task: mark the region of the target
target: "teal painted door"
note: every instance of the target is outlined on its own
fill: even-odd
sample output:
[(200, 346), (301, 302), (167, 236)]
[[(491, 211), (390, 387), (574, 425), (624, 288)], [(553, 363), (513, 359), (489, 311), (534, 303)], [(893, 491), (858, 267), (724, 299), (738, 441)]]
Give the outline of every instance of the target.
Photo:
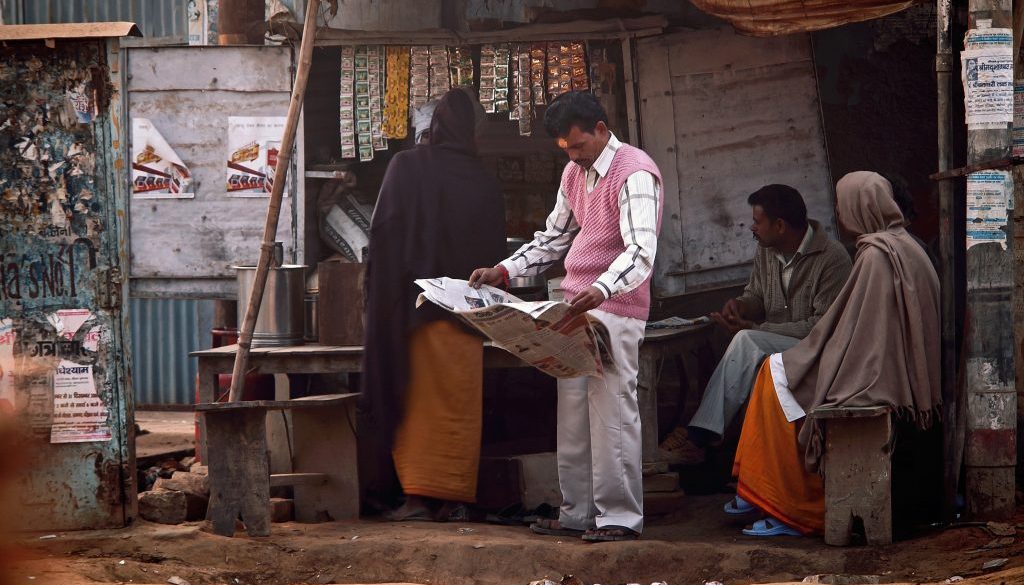
[(125, 170), (120, 54), (115, 40), (57, 40), (49, 47), (43, 42), (6, 43), (0, 50), (0, 422), (15, 425), (22, 437), (22, 460), (14, 491), (17, 497), (15, 525), (25, 529), (52, 530), (125, 526), (135, 510), (130, 381), (127, 364), (121, 269), (124, 264)]

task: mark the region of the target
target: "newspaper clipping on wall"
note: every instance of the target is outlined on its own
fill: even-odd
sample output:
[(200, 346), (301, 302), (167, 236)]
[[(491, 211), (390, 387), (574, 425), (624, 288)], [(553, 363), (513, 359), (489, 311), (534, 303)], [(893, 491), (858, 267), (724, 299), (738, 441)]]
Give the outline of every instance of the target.
[(968, 249), (974, 245), (993, 242), (998, 243), (1004, 250), (1007, 246), (1007, 234), (1008, 216), (1013, 207), (1012, 204), (1013, 198), (1012, 179), (1009, 172), (993, 170), (970, 173), (967, 178), (967, 190), (966, 245)]
[(1004, 128), (1013, 121), (1013, 104), (1014, 100), (1012, 30), (1001, 28), (980, 28), (969, 30), (965, 40), (965, 49), (962, 53), (962, 79), (965, 92), (966, 121), (970, 129)]
[(564, 302), (549, 301), (527, 302), (499, 289), (485, 285), (478, 289), (469, 286), (468, 281), (448, 278), (415, 280), (416, 284), (423, 290), (417, 300), (417, 307), (429, 301), (454, 314), (492, 341), (496, 346), (511, 353), (525, 362), (556, 378), (567, 378), (583, 376), (603, 376), (603, 363), (610, 360), (610, 344), (607, 329), (595, 318), (587, 314), (569, 317), (570, 305)]

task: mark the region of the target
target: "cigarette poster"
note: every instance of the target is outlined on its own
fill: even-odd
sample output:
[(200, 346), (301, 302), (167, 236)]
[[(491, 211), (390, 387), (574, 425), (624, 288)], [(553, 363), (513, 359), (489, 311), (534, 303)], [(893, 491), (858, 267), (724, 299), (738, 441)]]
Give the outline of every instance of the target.
[(108, 423), (108, 411), (98, 394), (93, 376), (93, 367), (89, 365), (80, 365), (63, 359), (54, 371), (53, 382), (53, 419), (50, 436), (50, 443), (69, 443), (109, 441), (112, 435)]
[(1013, 197), (1012, 181), (1009, 171), (983, 171), (969, 174), (967, 178), (967, 235), (967, 248), (983, 243), (996, 242), (1006, 249), (1006, 233), (1008, 209), (1008, 198)]
[(12, 319), (0, 319), (0, 416), (11, 414), (15, 409), (14, 360), (14, 347), (16, 336)]
[(999, 28), (971, 29), (965, 38), (965, 49), (962, 54), (962, 77), (965, 93), (966, 121), (970, 129), (1005, 128), (1007, 124), (1013, 122), (1014, 102), (1012, 30)]
[(228, 120), (228, 146), (226, 170), (226, 189), (230, 197), (268, 197), (272, 189), (275, 171), (286, 119), (282, 117), (232, 117)]
[(133, 118), (132, 125), (132, 196), (136, 199), (179, 199), (194, 198), (192, 174), (148, 118)]

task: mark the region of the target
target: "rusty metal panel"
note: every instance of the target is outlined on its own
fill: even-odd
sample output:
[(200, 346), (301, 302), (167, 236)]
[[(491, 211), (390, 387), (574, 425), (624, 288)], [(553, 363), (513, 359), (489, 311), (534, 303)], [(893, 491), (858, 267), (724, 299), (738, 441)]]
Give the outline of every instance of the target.
[[(734, 285), (747, 279), (756, 244), (749, 233), (750, 211), (746, 196), (767, 183), (785, 183), (799, 190), (807, 203), (809, 216), (821, 222), (834, 238), (833, 190), (827, 162), (809, 36), (798, 35), (769, 39), (744, 37), (725, 29), (686, 32), (638, 41), (639, 85), (643, 141), (666, 177), (666, 220), (660, 245), (654, 295), (662, 298)], [(679, 232), (674, 231), (677, 213)]]
[[(133, 297), (235, 298), (234, 265), (256, 263), (263, 231), (268, 198), (228, 198), (225, 185), (225, 165), (229, 116), (286, 116), (290, 98), (292, 53), (289, 47), (178, 47), (170, 48), (133, 48), (129, 50), (128, 116), (148, 118), (190, 170), (194, 179), (195, 199), (132, 200), (131, 205), (131, 285)], [(303, 242), (295, 236), (301, 231), (303, 213), (292, 202), (303, 198), (305, 182), (295, 179), (304, 171), (302, 123), (296, 141), (298, 146), (289, 175), (287, 194), (283, 202), (277, 240), (284, 242), (288, 261), (302, 258)]]
[[(125, 289), (120, 275), (126, 255), (122, 233), (125, 218), (122, 71), (116, 40), (58, 41), (51, 49), (41, 42), (11, 42), (0, 49), (0, 172), (0, 328), (7, 326), (0, 344), (0, 413), (10, 409), (23, 434), (26, 463), (14, 491), (20, 500), (12, 524), (39, 531), (123, 526), (135, 512), (130, 378), (122, 301)], [(73, 325), (71, 316), (53, 319), (61, 310), (78, 310), (85, 321)], [(78, 416), (96, 419), (94, 424), (70, 433), (66, 425), (84, 420)], [(78, 377), (73, 387), (57, 383), (73, 375)]]
[(62, 38), (67, 39), (102, 38), (129, 36), (141, 36), (139, 29), (133, 22), (105, 22), (100, 23), (44, 24), (30, 24), (5, 26), (0, 31), (0, 40), (33, 40)]
[(187, 38), (188, 24), (185, 10), (188, 3), (184, 0), (106, 0), (100, 1), (62, 0), (3, 0), (2, 5), (3, 24), (43, 24), (130, 21), (138, 24), (146, 39), (173, 37), (185, 42)]

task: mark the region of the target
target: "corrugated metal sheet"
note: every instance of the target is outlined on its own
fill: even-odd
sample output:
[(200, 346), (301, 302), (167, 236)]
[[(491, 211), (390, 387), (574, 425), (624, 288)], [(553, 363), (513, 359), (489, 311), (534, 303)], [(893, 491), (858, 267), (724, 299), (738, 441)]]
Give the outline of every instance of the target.
[(195, 380), (197, 369), (196, 359), (188, 357), (189, 352), (210, 346), (209, 332), (201, 330), (200, 323), (210, 301), (171, 299), (143, 299), (133, 298), (130, 302), (133, 353), (133, 374), (136, 404), (190, 404), (194, 402)]
[(128, 21), (137, 23), (147, 39), (167, 37), (187, 38), (188, 26), (186, 12), (187, 0), (0, 0), (2, 4), (3, 23), (8, 24), (46, 24), (80, 22), (97, 22)]

